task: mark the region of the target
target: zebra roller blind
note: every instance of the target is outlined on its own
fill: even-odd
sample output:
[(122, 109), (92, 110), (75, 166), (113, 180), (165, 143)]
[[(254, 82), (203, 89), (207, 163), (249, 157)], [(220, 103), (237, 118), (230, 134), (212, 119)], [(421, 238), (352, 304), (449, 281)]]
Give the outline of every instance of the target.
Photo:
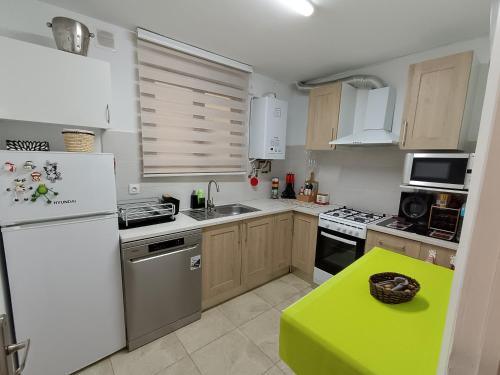
[(240, 173), (246, 170), (247, 156), (247, 120), (249, 73), (154, 43), (138, 39), (138, 60), (143, 163), (143, 174), (147, 177), (166, 175)]

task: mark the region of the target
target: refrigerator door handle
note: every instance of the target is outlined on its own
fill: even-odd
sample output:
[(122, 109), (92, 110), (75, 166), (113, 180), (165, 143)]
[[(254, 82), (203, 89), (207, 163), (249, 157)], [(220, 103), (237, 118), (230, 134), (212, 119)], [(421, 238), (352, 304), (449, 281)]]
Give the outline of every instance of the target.
[(30, 347), (30, 339), (26, 340), (16, 344), (8, 345), (5, 349), (7, 355), (10, 355), (20, 351), (20, 350), (24, 349), (24, 354), (19, 366), (14, 372), (14, 375), (21, 375), (25, 367)]

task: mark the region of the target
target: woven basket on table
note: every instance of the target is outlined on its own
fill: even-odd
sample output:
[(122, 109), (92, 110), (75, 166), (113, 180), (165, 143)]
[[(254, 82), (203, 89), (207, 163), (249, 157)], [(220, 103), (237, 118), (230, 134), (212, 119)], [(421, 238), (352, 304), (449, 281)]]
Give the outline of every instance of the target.
[[(369, 279), (370, 291), (371, 295), (380, 301), (389, 304), (397, 304), (410, 301), (416, 294), (420, 289), (420, 284), (414, 279), (402, 274), (391, 272), (385, 272), (372, 275)], [(382, 286), (376, 285), (376, 283), (389, 280), (392, 280), (396, 277), (403, 277), (407, 279), (410, 285), (415, 287), (408, 292), (404, 291), (394, 291), (386, 289)]]
[(94, 132), (90, 131), (74, 129), (63, 129), (62, 133), (64, 136), (65, 150), (69, 152), (93, 152), (94, 148), (94, 140), (95, 136)]

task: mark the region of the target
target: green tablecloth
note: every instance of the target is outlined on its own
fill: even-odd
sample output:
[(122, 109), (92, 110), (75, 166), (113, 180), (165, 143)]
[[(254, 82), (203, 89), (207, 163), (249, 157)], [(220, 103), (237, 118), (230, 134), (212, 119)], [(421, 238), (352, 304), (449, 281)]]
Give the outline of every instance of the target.
[[(375, 248), (337, 275), (285, 310), (281, 318), (280, 343), (280, 357), (299, 375), (355, 375), (366, 374), (389, 375), (434, 375), (436, 372), (453, 274), (451, 270), (381, 249)], [(383, 304), (370, 295), (368, 280), (369, 276), (380, 272), (398, 272), (414, 278), (421, 284), (421, 290), (413, 300), (407, 303), (396, 305)]]

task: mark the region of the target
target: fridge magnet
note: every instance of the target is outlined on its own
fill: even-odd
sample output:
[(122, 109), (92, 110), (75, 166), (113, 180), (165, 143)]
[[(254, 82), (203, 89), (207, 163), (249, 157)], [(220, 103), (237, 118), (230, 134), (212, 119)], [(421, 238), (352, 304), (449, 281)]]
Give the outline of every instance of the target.
[(25, 201), (28, 201), (28, 197), (25, 196), (26, 192), (33, 189), (31, 186), (26, 187), (26, 179), (24, 178), (17, 178), (13, 180), (14, 186), (13, 188), (7, 188), (6, 190), (9, 192), (13, 192), (14, 196), (14, 202), (19, 202), (21, 199)]
[(31, 176), (32, 182), (40, 182), (41, 180), (42, 174), (40, 172), (36, 171), (35, 171), (31, 173)]
[(37, 167), (36, 166), (33, 161), (28, 161), (30, 160), (26, 161), (25, 162), (23, 165), (23, 169), (28, 171), (33, 170)]
[(47, 141), (41, 141), (19, 140), (6, 140), (6, 149), (13, 151), (50, 151), (49, 144)]
[(12, 173), (16, 171), (16, 167), (15, 164), (9, 161), (8, 161), (4, 163), (4, 169), (7, 173), (8, 172)]
[(59, 193), (49, 188), (44, 184), (39, 184), (37, 188), (33, 194), (32, 193), (31, 200), (32, 202), (36, 202), (38, 198), (42, 197), (47, 201), (45, 202), (49, 204), (52, 203), (50, 197), (54, 197), (58, 195)]
[(58, 163), (56, 162), (51, 163), (50, 161), (46, 161), (46, 166), (43, 167), (44, 171), (45, 171), (46, 177), (50, 182), (54, 183), (58, 180), (62, 180), (61, 172), (58, 171)]

